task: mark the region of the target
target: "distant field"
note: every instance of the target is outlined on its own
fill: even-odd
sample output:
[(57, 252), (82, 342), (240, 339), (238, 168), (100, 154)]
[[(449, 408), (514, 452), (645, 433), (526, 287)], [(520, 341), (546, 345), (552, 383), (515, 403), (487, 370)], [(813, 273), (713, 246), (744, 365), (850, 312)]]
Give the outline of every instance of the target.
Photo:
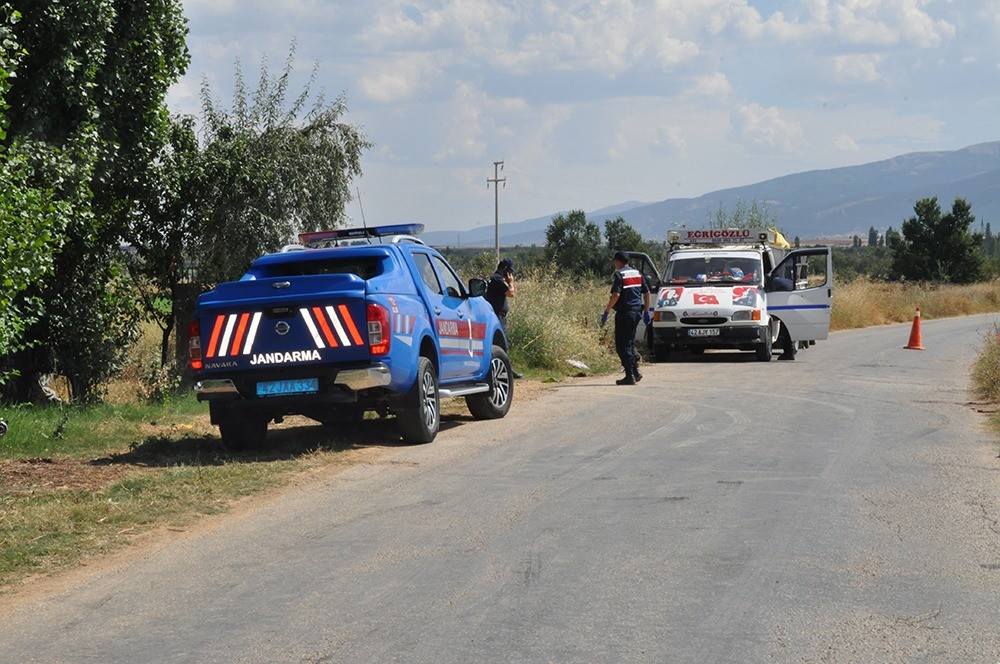
[(849, 282), (835, 285), (831, 326), (832, 330), (849, 329), (911, 321), (918, 306), (921, 310), (923, 318), (937, 318), (995, 312), (1000, 312), (1000, 279), (990, 282), (966, 285), (935, 285), (931, 284), (875, 282), (862, 278)]

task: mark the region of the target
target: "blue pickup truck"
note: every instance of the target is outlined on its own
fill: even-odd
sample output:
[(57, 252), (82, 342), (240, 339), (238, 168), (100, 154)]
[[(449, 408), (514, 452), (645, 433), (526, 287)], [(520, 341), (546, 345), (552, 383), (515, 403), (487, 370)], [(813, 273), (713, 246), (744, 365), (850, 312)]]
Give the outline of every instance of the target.
[(224, 283), (201, 295), (189, 330), (188, 345), (198, 401), (208, 401), (212, 423), (218, 425), (224, 444), (231, 449), (253, 449), (264, 444), (269, 423), (295, 413), (329, 425), (359, 421), (368, 410), (395, 415), (403, 440), (422, 444), (434, 440), (440, 425), (440, 398), (464, 397), (473, 416), (481, 420), (505, 417), (511, 405), (514, 387), (505, 334), (491, 306), (482, 297), (486, 282), (473, 278), (467, 289), (445, 258), (413, 237), (423, 225), (411, 224), (302, 234), (304, 247), (326, 244), (325, 248), (298, 248), (257, 258), (239, 281)]

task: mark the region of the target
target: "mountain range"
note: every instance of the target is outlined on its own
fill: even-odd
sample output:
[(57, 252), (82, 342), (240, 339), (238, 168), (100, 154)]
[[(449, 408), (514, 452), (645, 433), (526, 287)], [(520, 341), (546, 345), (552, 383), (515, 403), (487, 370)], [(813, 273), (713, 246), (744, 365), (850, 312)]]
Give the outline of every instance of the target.
[[(862, 165), (797, 173), (739, 187), (714, 191), (695, 198), (675, 198), (652, 203), (630, 201), (586, 213), (588, 218), (602, 227), (605, 220), (621, 216), (648, 239), (663, 239), (669, 229), (682, 226), (698, 228), (705, 226), (720, 206), (732, 212), (740, 202), (765, 204), (768, 211), (776, 216), (778, 227), (789, 237), (797, 236), (807, 239), (860, 235), (866, 239), (870, 226), (883, 231), (889, 227), (899, 228), (903, 220), (912, 216), (915, 201), (936, 196), (943, 211), (947, 211), (957, 196), (969, 203), (978, 222), (995, 224), (1000, 215), (1000, 142), (987, 142), (952, 151), (910, 153), (889, 159)], [(548, 216), (500, 225), (501, 246), (544, 244), (546, 228), (557, 211)], [(436, 246), (494, 246), (494, 225), (486, 225), (463, 231), (431, 231), (423, 234), (424, 241)]]

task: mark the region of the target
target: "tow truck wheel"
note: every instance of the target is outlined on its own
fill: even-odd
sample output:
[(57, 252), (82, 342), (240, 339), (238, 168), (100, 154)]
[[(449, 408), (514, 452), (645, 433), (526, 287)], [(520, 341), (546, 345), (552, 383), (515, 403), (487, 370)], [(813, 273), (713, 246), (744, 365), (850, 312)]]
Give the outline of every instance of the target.
[(496, 419), (503, 418), (509, 410), (512, 401), (514, 386), (513, 373), (507, 353), (501, 348), (493, 345), (490, 367), (490, 374), (488, 378), (490, 385), (490, 392), (466, 396), (466, 403), (471, 414), (477, 419)]
[(239, 420), (233, 419), (220, 422), (219, 427), (221, 439), (226, 448), (232, 451), (241, 451), (254, 450), (262, 448), (266, 439), (267, 428), (269, 420), (260, 418), (247, 417)]
[(756, 358), (758, 361), (767, 362), (771, 361), (773, 352), (773, 344), (771, 335), (767, 333), (764, 343), (756, 349)]
[(419, 360), (416, 382), (405, 398), (405, 407), (397, 413), (398, 425), (404, 441), (412, 443), (430, 443), (435, 438), (440, 426), (440, 398), (436, 373), (434, 366), (428, 358), (421, 356)]
[(667, 345), (655, 345), (653, 348), (653, 357), (656, 362), (668, 362), (671, 358), (671, 348)]

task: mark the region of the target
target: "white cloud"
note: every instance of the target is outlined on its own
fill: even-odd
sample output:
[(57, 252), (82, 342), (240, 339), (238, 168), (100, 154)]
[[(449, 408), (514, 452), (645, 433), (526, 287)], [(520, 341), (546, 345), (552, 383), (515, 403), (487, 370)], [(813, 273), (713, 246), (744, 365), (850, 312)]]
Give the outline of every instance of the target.
[(930, 4), (925, 0), (841, 0), (832, 7), (831, 22), (838, 38), (845, 42), (876, 45), (892, 45), (904, 43), (921, 48), (934, 48), (955, 35), (955, 26), (944, 19), (936, 20), (922, 8)]
[(697, 97), (705, 98), (716, 97), (724, 97), (730, 95), (733, 91), (732, 85), (726, 75), (720, 72), (717, 72), (711, 75), (697, 77), (694, 82), (684, 93), (684, 97), (688, 98)]
[(652, 147), (657, 148), (664, 153), (669, 154), (680, 155), (685, 151), (686, 143), (682, 129), (677, 126), (661, 126), (656, 129), (656, 135), (652, 143)]
[(862, 150), (860, 148), (853, 138), (846, 134), (840, 134), (834, 138), (833, 143), (836, 149), (843, 152), (859, 153)]
[(444, 110), (449, 129), (445, 134), (444, 143), (432, 158), (436, 162), (444, 162), (457, 159), (482, 157), (485, 153), (486, 144), (483, 138), (484, 105), (489, 101), (479, 92), (467, 84), (460, 84), (453, 99)]
[(783, 118), (780, 109), (775, 107), (767, 108), (755, 103), (739, 107), (734, 115), (733, 123), (738, 141), (751, 148), (775, 149), (785, 153), (793, 153), (806, 143), (803, 128), (797, 123)]
[(394, 103), (410, 98), (425, 84), (427, 79), (436, 76), (440, 73), (428, 55), (412, 54), (407, 57), (376, 65), (372, 71), (360, 77), (358, 83), (361, 93), (371, 100), (383, 103)]
[(884, 61), (884, 57), (879, 54), (866, 54), (862, 55), (846, 55), (834, 57), (835, 80), (842, 82), (877, 82), (883, 78), (880, 72), (880, 67)]

